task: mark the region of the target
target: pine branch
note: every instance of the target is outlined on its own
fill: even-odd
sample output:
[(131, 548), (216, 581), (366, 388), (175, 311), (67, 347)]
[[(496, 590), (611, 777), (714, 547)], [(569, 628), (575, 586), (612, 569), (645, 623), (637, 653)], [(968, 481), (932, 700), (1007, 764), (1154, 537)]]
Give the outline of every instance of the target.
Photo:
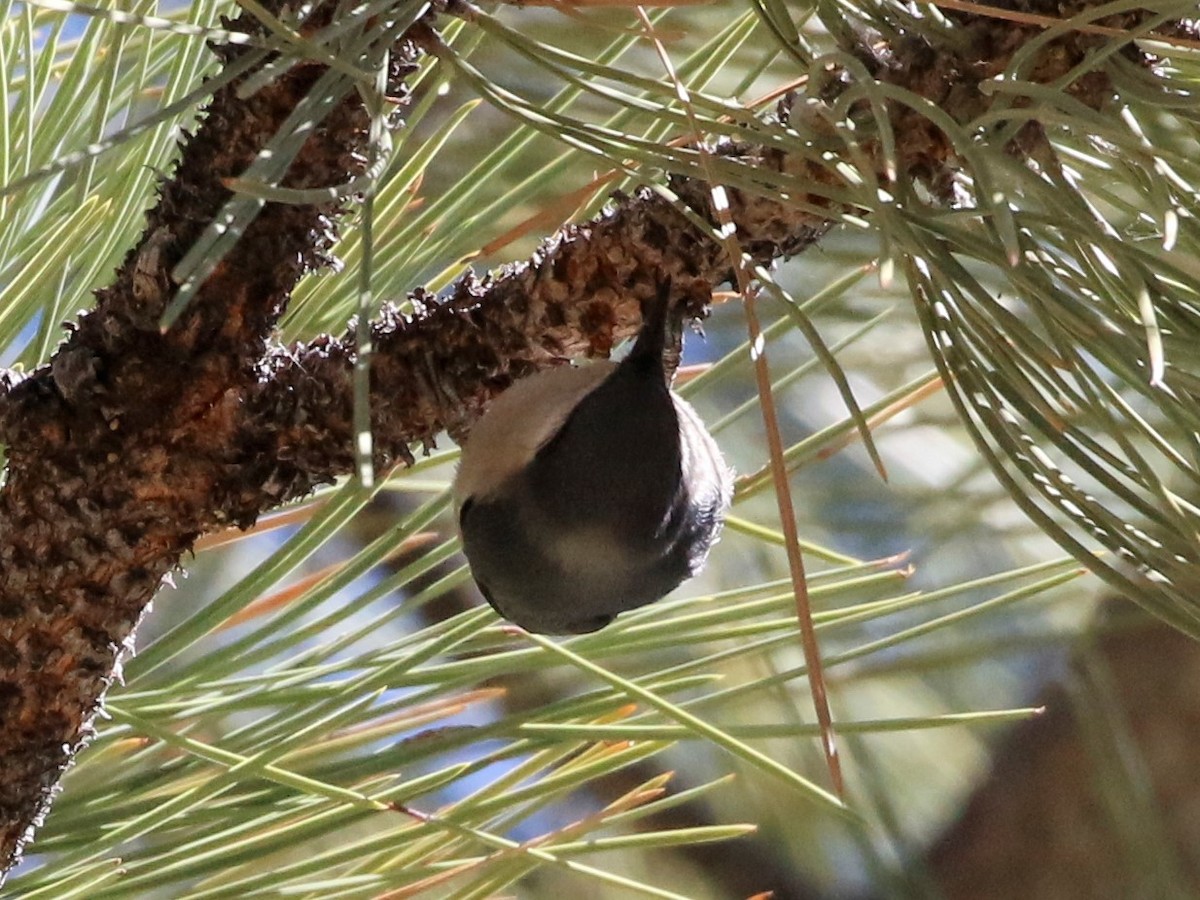
[[(230, 469), (237, 469), (239, 408), (258, 382), (257, 362), (296, 282), (306, 271), (328, 264), (338, 206), (266, 204), (172, 328), (163, 332), (158, 323), (176, 289), (170, 273), (231, 198), (222, 179), (243, 173), (325, 71), (321, 66), (298, 64), (247, 99), (238, 96), (239, 80), (214, 94), (204, 122), (186, 143), (174, 175), (164, 183), (139, 246), (130, 252), (111, 286), (98, 292), (96, 306), (75, 324), (49, 364), (8, 391), (3, 407), (3, 436), (8, 446), (8, 474), (0, 497), (0, 751), (5, 777), (0, 784), (0, 869), (9, 869), (47, 808), (57, 780), (91, 732), (91, 722), (155, 591), (200, 534), (242, 517), (233, 514), (227, 500)], [(368, 117), (358, 97), (350, 93), (336, 101), (293, 161), (286, 184), (298, 188), (338, 184), (364, 171)], [(412, 42), (403, 42), (392, 52), (393, 91), (417, 54)], [(235, 62), (248, 48), (223, 47), (225, 64)], [(255, 34), (255, 20), (245, 15), (233, 27)]]
[[(154, 593), (200, 535), (229, 523), (247, 525), (263, 512), (352, 470), (352, 332), (286, 348), (269, 346), (270, 335), (299, 276), (328, 263), (339, 206), (266, 203), (170, 329), (158, 325), (177, 289), (169, 274), (231, 197), (221, 179), (242, 174), (326, 70), (305, 62), (247, 98), (238, 97), (236, 84), (217, 93), (150, 216), (142, 241), (46, 366), (21, 381), (0, 383), (0, 434), (9, 445), (8, 476), (0, 495), (0, 861), (9, 869), (49, 804), (56, 782), (90, 734), (90, 724)], [(410, 460), (410, 443), (429, 444), (441, 429), (461, 436), (489, 398), (522, 375), (578, 354), (602, 355), (638, 325), (638, 301), (669, 273), (682, 303), (697, 314), (731, 268), (712, 232), (709, 187), (678, 177), (670, 185), (695, 218), (648, 189), (615, 200), (610, 210), (589, 224), (566, 228), (530, 259), (481, 282), (469, 277), (441, 304), (416, 291), (417, 312), (406, 318), (390, 307), (373, 324), (372, 419), (378, 466)], [(988, 108), (993, 96), (980, 89), (1040, 27), (960, 14), (936, 46), (915, 35), (860, 43), (857, 56), (869, 75), (914, 92), (963, 123)], [(811, 195), (780, 198), (764, 176), (762, 191), (730, 191), (740, 244), (762, 264), (801, 251), (853, 209), (828, 198), (842, 176), (820, 155), (802, 158), (730, 140), (714, 148), (724, 161), (814, 186)], [(923, 183), (931, 195), (948, 200), (960, 158), (953, 142), (917, 110), (894, 103), (886, 110), (896, 149), (864, 141), (864, 160), (881, 184), (894, 177)], [(367, 115), (356, 93), (347, 90), (304, 144), (283, 182), (292, 188), (342, 184), (366, 170)], [(838, 69), (779, 114), (792, 129), (825, 135), (840, 116), (832, 106), (855, 78)], [(1044, 45), (1033, 71), (1047, 84), (1083, 62), (1103, 38), (1070, 32)], [(392, 92), (430, 34), (420, 24), (393, 50)], [(1098, 70), (1072, 82), (1075, 99), (1099, 109), (1112, 91)], [(1036, 125), (1029, 125), (1009, 147), (1016, 154), (1043, 152)], [(1058, 5), (1047, 3), (1031, 11), (1059, 15)], [(227, 65), (247, 50), (222, 49)], [(1115, 25), (1137, 23), (1131, 13)]]

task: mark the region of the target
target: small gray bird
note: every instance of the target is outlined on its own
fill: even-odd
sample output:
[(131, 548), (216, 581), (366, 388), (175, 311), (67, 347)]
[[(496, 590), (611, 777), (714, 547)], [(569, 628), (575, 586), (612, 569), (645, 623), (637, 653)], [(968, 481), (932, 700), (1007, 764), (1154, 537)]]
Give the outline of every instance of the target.
[(644, 325), (630, 353), (621, 361), (551, 369), (522, 380), (500, 395), (474, 428), (464, 448), (454, 488), (465, 555), (482, 594), (499, 614), (532, 632), (562, 634), (591, 632), (607, 626), (619, 613), (654, 602), (700, 570), (721, 529), (732, 493), (732, 476), (716, 444), (691, 406), (669, 389), (663, 361), (670, 313), (669, 282), (644, 312)]

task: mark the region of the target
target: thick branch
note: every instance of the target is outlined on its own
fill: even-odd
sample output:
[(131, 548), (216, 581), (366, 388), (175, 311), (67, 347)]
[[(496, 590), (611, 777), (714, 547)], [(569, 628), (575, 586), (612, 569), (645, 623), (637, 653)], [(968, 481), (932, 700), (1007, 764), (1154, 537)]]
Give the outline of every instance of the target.
[[(640, 321), (639, 301), (649, 298), (659, 277), (670, 274), (678, 302), (700, 315), (709, 301), (712, 285), (726, 279), (730, 267), (720, 246), (667, 203), (646, 190), (589, 225), (568, 228), (526, 264), (511, 267), (485, 283), (465, 278), (447, 302), (422, 304), (423, 295), (417, 294), (419, 313), (406, 319), (390, 308), (372, 325), (377, 352), (372, 361), (372, 427), (381, 465), (407, 458), (410, 443), (429, 444), (444, 429), (459, 438), (492, 397), (522, 375), (576, 356), (606, 356), (617, 341), (635, 331)], [(243, 437), (248, 465), (242, 502), (250, 514), (265, 503), (298, 496), (350, 470), (353, 344), (349, 336), (339, 339), (328, 337), (273, 353), (268, 359), (264, 379), (245, 408)], [(771, 221), (788, 223), (788, 244), (759, 235), (764, 262), (811, 242), (830, 227), (831, 221), (789, 211), (776, 202), (757, 198), (749, 204), (759, 213), (772, 212)]]
[[(644, 189), (631, 198), (618, 198), (610, 210), (588, 224), (564, 228), (527, 262), (506, 268), (482, 283), (470, 276), (442, 303), (415, 292), (416, 313), (406, 319), (390, 308), (373, 325), (372, 431), (381, 466), (408, 458), (410, 444), (429, 445), (442, 430), (460, 438), (490, 399), (518, 377), (578, 355), (606, 355), (618, 339), (632, 335), (640, 322), (639, 304), (663, 275), (670, 275), (682, 302), (698, 313), (714, 285), (729, 280), (732, 270), (724, 248), (659, 195)], [(353, 341), (349, 334), (271, 352), (241, 426), (248, 464), (238, 505), (249, 519), (267, 503), (295, 497), (350, 471)], [(956, 34), (955, 53), (916, 37), (860, 48), (860, 55), (876, 79), (900, 86), (938, 105), (960, 122), (969, 122), (987, 110), (991, 100), (978, 86), (1006, 68), (1013, 53), (1041, 29), (973, 16), (965, 20)], [(740, 247), (763, 264), (801, 252), (827, 232), (844, 212), (819, 191), (781, 203), (773, 197), (732, 190), (729, 195)], [(889, 108), (900, 177), (921, 182), (949, 203), (950, 181), (962, 164), (952, 140), (916, 109), (897, 104)], [(801, 183), (825, 187), (838, 181), (828, 165), (729, 140), (713, 151), (750, 169), (778, 171)], [(1037, 67), (1040, 81), (1054, 82), (1079, 64), (1097, 44), (1098, 38), (1071, 33), (1049, 46)], [(827, 133), (829, 107), (823, 100), (814, 106), (784, 103), (779, 118), (801, 133)], [(675, 178), (671, 186), (683, 202), (715, 226), (708, 184)], [(1112, 95), (1107, 78), (1097, 74), (1077, 80), (1070, 88), (1076, 99), (1098, 108)], [(1015, 153), (1041, 151), (1041, 132), (1031, 125), (1010, 148)], [(886, 183), (885, 162), (877, 144), (869, 139), (862, 145), (880, 183)], [(831, 102), (844, 86), (844, 72), (811, 91)]]
[[(112, 286), (98, 292), (96, 308), (82, 317), (48, 366), (8, 390), (0, 428), (8, 444), (8, 476), (0, 495), (0, 786), (0, 873), (10, 867), (44, 811), (59, 777), (87, 736), (100, 699), (119, 670), (120, 657), (156, 589), (199, 534), (224, 524), (227, 511), (215, 501), (238, 458), (237, 429), (242, 401), (257, 381), (256, 363), (295, 283), (305, 271), (327, 263), (337, 207), (267, 204), (199, 292), (176, 326), (163, 334), (157, 324), (176, 287), (169, 273), (231, 197), (221, 179), (242, 174), (323, 72), (321, 67), (299, 64), (248, 99), (237, 97), (238, 82), (215, 93), (203, 124), (186, 144), (174, 176), (164, 184), (139, 246), (129, 253)], [(337, 184), (362, 171), (368, 118), (354, 95), (335, 106), (297, 155), (285, 183), (296, 188)], [(394, 55), (397, 77), (410, 64), (415, 50), (402, 47)], [(245, 18), (234, 26), (253, 32), (255, 22)], [(226, 48), (227, 59), (246, 51)]]

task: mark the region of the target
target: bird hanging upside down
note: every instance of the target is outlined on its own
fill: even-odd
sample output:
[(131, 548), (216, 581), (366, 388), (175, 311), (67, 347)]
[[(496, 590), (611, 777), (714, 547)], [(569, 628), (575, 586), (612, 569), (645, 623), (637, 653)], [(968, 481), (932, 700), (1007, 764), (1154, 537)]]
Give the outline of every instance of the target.
[(551, 369), (523, 379), (501, 394), (477, 423), (463, 449), (454, 489), (464, 552), (481, 593), (499, 614), (534, 633), (586, 633), (606, 627), (618, 614), (658, 600), (701, 569), (720, 532), (732, 493), (732, 476), (716, 444), (691, 406), (670, 389), (664, 359), (671, 314), (669, 281), (645, 308), (643, 326), (630, 353), (621, 361)]

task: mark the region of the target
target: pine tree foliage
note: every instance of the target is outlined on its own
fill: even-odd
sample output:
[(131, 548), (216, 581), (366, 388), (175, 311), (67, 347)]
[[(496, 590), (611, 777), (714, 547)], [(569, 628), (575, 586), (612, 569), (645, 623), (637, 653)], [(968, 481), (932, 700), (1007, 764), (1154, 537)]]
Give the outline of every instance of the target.
[[(65, 322), (90, 307), (139, 236), (186, 135), (204, 128), (205, 101), (229, 83), (248, 97), (298, 65), (328, 67), (258, 163), (234, 183), (226, 213), (176, 271), (180, 288), (162, 324), (181, 316), (264, 203), (337, 202), (345, 209), (334, 250), (342, 271), (309, 274), (294, 292), (273, 353), (390, 317), (421, 319), (437, 291), (487, 290), (470, 272), (549, 259), (566, 222), (612, 221), (633, 203), (666, 203), (710, 232), (707, 178), (718, 177), (743, 213), (765, 198), (795, 214), (808, 230), (771, 238), (794, 260), (775, 268), (758, 258), (767, 353), (785, 414), (786, 459), (800, 498), (811, 589), (849, 780), (844, 804), (830, 791), (811, 709), (746, 339), (737, 299), (721, 304), (689, 348), (707, 367), (684, 387), (741, 473), (733, 519), (704, 579), (598, 633), (556, 643), (516, 632), (478, 604), (455, 539), (447, 487), (457, 452), (444, 437), (402, 471), (341, 479), (244, 534), (202, 539), (177, 589), (162, 592), (103, 716), (8, 886), (19, 897), (534, 897), (565, 889), (596, 897), (806, 896), (807, 885), (911, 887), (922, 842), (947, 814), (995, 725), (1026, 717), (1023, 663), (1070, 636), (1089, 608), (1093, 572), (1184, 632), (1200, 633), (1198, 476), (1197, 51), (1182, 3), (977, 7), (960, 3), (711, 4), (652, 11), (653, 36), (630, 8), (453, 8), (426, 30), (401, 111), (384, 89), (378, 27), (401, 35), (427, 11), (421, 3), (365, 3), (314, 36), (293, 7), (277, 15), (243, 0), (268, 37), (238, 32), (232, 5), (38, 1), (6, 4), (0, 41), (0, 341), (11, 382), (53, 359)], [(329, 99), (355, 90), (373, 121), (363, 174), (329, 189), (280, 188), (290, 160)], [(868, 430), (892, 479), (879, 481), (861, 441)], [(208, 44), (252, 47), (227, 66)], [(662, 39), (678, 77), (665, 74), (649, 37)]]

